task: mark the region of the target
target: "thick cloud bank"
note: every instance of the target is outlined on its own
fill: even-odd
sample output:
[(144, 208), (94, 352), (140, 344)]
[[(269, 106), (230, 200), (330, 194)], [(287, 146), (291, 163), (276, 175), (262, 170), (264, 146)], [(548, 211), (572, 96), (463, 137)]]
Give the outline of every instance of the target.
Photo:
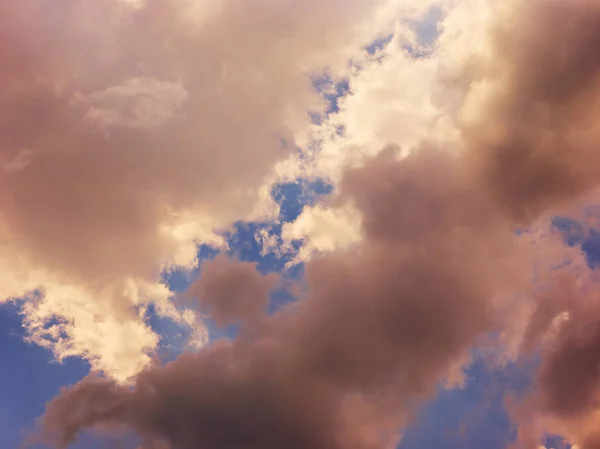
[[(433, 115), (412, 116), (410, 107), (395, 116), (387, 109), (372, 121), (413, 118), (426, 132), (405, 149), (389, 145), (357, 167), (343, 166), (336, 179), (336, 202), (354, 208), (361, 221), (360, 238), (307, 261), (304, 297), (270, 315), (263, 314), (275, 278), (259, 274), (251, 265), (220, 258), (208, 263), (190, 293), (222, 325), (251, 322), (250, 331), (182, 356), (170, 364), (146, 368), (127, 386), (95, 375), (64, 391), (49, 404), (42, 421), (42, 437), (58, 447), (66, 447), (84, 430), (92, 427), (133, 429), (143, 440), (143, 448), (197, 449), (306, 447), (371, 449), (394, 447), (407, 418), (442, 380), (451, 381), (473, 345), (486, 343), (491, 331), (516, 347), (518, 355), (537, 350), (543, 358), (531, 395), (520, 411), (536, 433), (554, 425), (582, 449), (600, 448), (597, 424), (600, 383), (597, 373), (600, 313), (592, 283), (594, 274), (569, 265), (547, 269), (557, 248), (515, 230), (531, 228), (558, 208), (575, 203), (600, 184), (598, 105), (600, 98), (600, 2), (596, 0), (508, 0), (497, 2), (468, 0), (442, 3), (441, 37), (415, 63), (415, 85), (426, 79), (446, 120), (442, 131), (426, 121)], [(97, 18), (71, 25), (77, 33), (92, 33), (60, 53), (37, 50), (48, 57), (27, 59), (28, 51), (0, 47), (10, 60), (7, 80), (12, 112), (6, 118), (9, 147), (27, 151), (7, 152), (2, 194), (6, 229), (23, 260), (87, 286), (112, 285), (124, 275), (146, 280), (161, 255), (174, 254), (169, 237), (156, 238), (169, 213), (194, 211), (225, 219), (247, 202), (245, 189), (259, 181), (280, 151), (272, 139), (311, 106), (310, 88), (295, 69), (330, 60), (356, 30), (351, 28), (370, 10), (359, 2), (265, 2), (248, 7), (225, 1), (222, 7), (179, 9), (152, 2), (132, 13), (125, 5), (97, 6), (117, 28), (102, 29), (102, 45), (91, 49)], [(136, 74), (105, 69), (115, 56), (128, 66), (136, 59)], [(65, 45), (63, 26), (37, 45)], [(126, 33), (131, 52), (108, 45), (118, 32)], [(391, 44), (406, 56), (409, 51), (399, 29)], [(38, 66), (68, 81), (49, 85)], [(56, 15), (70, 18), (79, 3), (71, 2)], [(78, 66), (77, 60), (95, 49), (93, 64)], [(385, 55), (360, 77), (386, 66)], [(338, 117), (353, 118), (349, 101)], [(23, 88), (22, 73), (32, 73), (30, 83)], [(528, 444), (523, 432), (517, 444)]]
[(248, 2), (187, 0), (130, 2), (119, 0), (0, 1), (0, 193), (0, 301), (42, 291), (24, 307), (33, 341), (52, 348), (59, 359), (72, 355), (84, 356), (96, 367), (122, 380), (136, 373), (149, 362), (148, 353), (156, 346), (158, 337), (144, 322), (145, 307), (154, 301), (159, 312), (183, 324), (195, 325), (189, 314), (180, 314), (168, 300), (169, 293), (159, 283), (161, 269), (172, 264), (194, 264), (197, 242), (222, 243), (212, 231), (247, 216), (260, 199), (260, 186), (272, 165), (294, 147), (294, 138), (308, 125), (308, 111), (322, 106), (309, 78), (327, 67), (339, 68), (370, 32), (367, 26), (384, 2), (358, 1), (252, 1)]

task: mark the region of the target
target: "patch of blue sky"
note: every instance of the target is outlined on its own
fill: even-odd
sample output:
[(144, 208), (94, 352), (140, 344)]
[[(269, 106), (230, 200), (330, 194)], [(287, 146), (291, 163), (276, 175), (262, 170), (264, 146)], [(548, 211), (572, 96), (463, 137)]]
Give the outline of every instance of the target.
[(338, 113), (340, 111), (339, 104), (339, 100), (352, 93), (350, 92), (350, 83), (348, 78), (335, 79), (328, 73), (326, 72), (318, 76), (313, 77), (312, 82), (315, 89), (326, 102), (326, 106), (325, 111), (321, 113), (314, 111), (309, 112), (310, 117), (313, 124), (320, 125), (332, 114)]
[[(297, 242), (290, 253), (265, 252), (262, 243), (256, 237), (260, 230), (264, 230), (268, 232), (269, 237), (274, 237), (281, 243), (281, 234), (282, 224), (292, 222), (297, 219), (305, 207), (313, 204), (321, 198), (331, 193), (333, 187), (321, 178), (313, 181), (301, 180), (276, 185), (271, 192), (273, 198), (280, 205), (280, 214), (279, 221), (275, 223), (265, 222), (247, 222), (241, 221), (234, 224), (231, 230), (223, 233), (228, 249), (225, 254), (246, 262), (256, 262), (261, 273), (282, 272), (287, 262), (291, 261), (299, 248), (300, 243)], [(171, 268), (163, 273), (163, 282), (174, 292), (184, 291), (195, 278), (200, 275), (202, 262), (214, 258), (220, 251), (207, 245), (200, 245), (198, 252), (199, 267), (191, 271), (183, 268)]]
[[(409, 28), (413, 30), (416, 38), (415, 43), (401, 42), (402, 49), (411, 57), (415, 59), (420, 59), (429, 57), (435, 52), (435, 44), (440, 34), (440, 26), (444, 16), (444, 10), (438, 5), (432, 5), (425, 15), (418, 20), (411, 19), (404, 22)], [(394, 42), (394, 34), (381, 37), (366, 47), (366, 51), (377, 60), (382, 60), (385, 48)]]
[(392, 41), (394, 37), (394, 33), (392, 33), (379, 37), (363, 48), (370, 55), (375, 55), (385, 49)]
[(572, 446), (563, 436), (555, 434), (548, 434), (542, 439), (542, 443), (546, 448), (551, 449), (571, 449)]
[(587, 262), (591, 268), (597, 268), (600, 264), (600, 231), (593, 228), (587, 228), (577, 221), (567, 217), (558, 216), (552, 219), (552, 224), (555, 229), (562, 233), (564, 241), (571, 246), (580, 246), (582, 251), (585, 255)]
[(412, 55), (416, 57), (421, 57), (430, 55), (440, 33), (440, 25), (444, 17), (444, 10), (438, 5), (433, 5), (422, 19), (417, 21), (411, 21), (410, 24), (414, 30), (417, 38), (417, 45), (422, 49), (427, 49), (424, 53), (423, 50), (417, 52), (413, 49)]
[[(147, 309), (146, 318), (147, 324), (160, 336), (160, 340), (154, 354), (162, 364), (173, 360), (187, 349), (191, 349), (190, 342), (194, 335), (192, 329), (187, 326), (182, 325), (169, 318), (162, 317), (157, 314), (154, 305), (150, 304)], [(179, 309), (191, 305), (177, 297)]]
[(298, 181), (279, 184), (273, 187), (271, 194), (273, 198), (280, 206), (280, 221), (284, 223), (293, 222), (301, 213), (304, 207), (314, 205), (316, 201), (332, 193), (334, 187), (323, 179), (309, 180), (305, 180), (299, 179)]
[(472, 363), (463, 369), (465, 380), (464, 386), (448, 389), (440, 387), (434, 399), (422, 408), (415, 422), (406, 429), (398, 449), (478, 449), (484, 447), (488, 449), (503, 449), (515, 440), (517, 433), (517, 428), (510, 418), (505, 406), (505, 400), (508, 394), (519, 397), (530, 384), (532, 365), (525, 363), (508, 363), (499, 368), (492, 369), (488, 367), (484, 358), (476, 357)]
[(0, 306), (0, 327), (3, 331), (0, 340), (0, 353), (2, 357), (2, 368), (0, 372), (0, 448), (16, 448), (24, 437), (33, 429), (37, 419), (44, 411), (45, 403), (57, 395), (62, 386), (74, 384), (88, 373), (89, 365), (83, 359), (72, 357), (65, 360), (61, 363), (54, 361), (51, 352), (35, 344), (25, 343), (26, 331), (23, 327), (19, 302), (8, 302)]
[[(404, 23), (415, 32), (416, 40), (415, 45), (404, 44), (403, 49), (412, 57), (416, 59), (427, 57), (432, 54), (438, 37), (440, 33), (440, 24), (444, 17), (444, 10), (438, 5), (433, 5), (421, 19), (417, 20), (408, 20)], [(394, 42), (394, 34), (390, 33), (379, 37), (363, 48), (369, 56), (375, 57), (375, 60), (382, 60), (382, 54), (387, 47)]]
[[(132, 432), (126, 432), (124, 431), (119, 434), (108, 434), (108, 432), (96, 431), (86, 431), (78, 435), (75, 441), (69, 445), (68, 449), (118, 449), (141, 448), (141, 439)], [(51, 449), (47, 444), (34, 444), (30, 446), (23, 446), (29, 449)], [(14, 446), (10, 448), (15, 449), (21, 446)]]

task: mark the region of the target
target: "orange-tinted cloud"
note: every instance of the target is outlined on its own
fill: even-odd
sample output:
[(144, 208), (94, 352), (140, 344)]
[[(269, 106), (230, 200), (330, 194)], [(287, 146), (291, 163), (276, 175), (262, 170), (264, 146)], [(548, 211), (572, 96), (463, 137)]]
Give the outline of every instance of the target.
[[(48, 439), (58, 445), (70, 443), (81, 429), (98, 424), (125, 424), (150, 441), (163, 439), (174, 448), (224, 448), (243, 444), (249, 447), (266, 448), (288, 445), (300, 447), (393, 447), (407, 410), (400, 406), (427, 395), (476, 339), (498, 324), (495, 298), (522, 283), (521, 272), (515, 263), (516, 236), (462, 173), (455, 157), (433, 149), (425, 149), (397, 162), (392, 148), (361, 168), (348, 173), (343, 184), (343, 193), (354, 200), (363, 217), (365, 239), (350, 250), (314, 258), (306, 266), (307, 298), (263, 319), (250, 337), (243, 334), (231, 342), (218, 342), (196, 354), (185, 354), (173, 363), (140, 373), (132, 390), (92, 377), (68, 390), (49, 405), (44, 421)], [(250, 294), (259, 280), (254, 300), (260, 301), (267, 283), (248, 266), (220, 259), (209, 264), (200, 281), (206, 297), (236, 300), (240, 283), (245, 281)]]
[[(593, 293), (579, 287), (577, 273), (569, 273), (546, 294), (530, 287), (536, 270), (513, 230), (515, 225), (529, 225), (543, 214), (599, 185), (597, 146), (598, 59), (600, 3), (594, 0), (507, 2), (489, 8), (482, 52), (461, 59), (452, 81), (466, 92), (457, 122), (462, 136), (456, 148), (441, 150), (423, 143), (399, 162), (392, 146), (361, 168), (347, 170), (340, 184), (340, 197), (352, 203), (361, 215), (362, 241), (313, 259), (306, 264), (307, 297), (262, 320), (251, 336), (243, 335), (232, 341), (220, 342), (196, 354), (185, 354), (167, 366), (151, 368), (138, 376), (133, 389), (92, 377), (67, 390), (49, 404), (43, 423), (46, 438), (59, 446), (68, 444), (84, 429), (98, 425), (126, 425), (148, 440), (166, 442), (176, 449), (200, 448), (219, 449), (242, 445), (253, 448), (300, 447), (378, 448), (395, 446), (398, 430), (415, 402), (426, 396), (473, 344), (490, 331), (507, 327), (506, 299), (526, 292), (535, 306), (523, 339), (523, 349), (541, 348), (544, 358), (537, 384), (535, 411), (561, 421), (582, 449), (597, 448), (597, 391), (598, 306)], [(537, 430), (534, 425), (523, 443), (532, 444)], [(543, 272), (544, 283), (555, 273)]]
[[(599, 152), (595, 148), (600, 137), (597, 120), (599, 91), (600, 60), (597, 49), (600, 44), (600, 3), (595, 0), (562, 1), (558, 0), (522, 2), (511, 0), (496, 8), (489, 32), (490, 42), (488, 53), (478, 61), (478, 77), (474, 79), (463, 110), (462, 128), (472, 162), (481, 172), (482, 180), (501, 208), (518, 220), (525, 221), (534, 218), (549, 207), (569, 200), (597, 185), (600, 178)], [(464, 77), (472, 79), (473, 65), (467, 67)]]
[[(35, 341), (53, 348), (57, 356), (82, 355), (100, 368), (122, 379), (140, 370), (158, 339), (137, 311), (151, 302), (160, 303), (158, 310), (182, 322), (186, 321), (168, 301), (168, 292), (158, 284), (161, 269), (169, 264), (194, 264), (197, 241), (220, 244), (213, 230), (245, 217), (259, 198), (259, 187), (273, 164), (288, 153), (296, 135), (308, 124), (308, 110), (323, 106), (309, 76), (330, 66), (340, 67), (368, 31), (364, 25), (382, 4), (363, 0), (354, 1), (212, 2), (196, 0), (96, 1), (68, 0), (53, 2), (0, 0), (0, 223), (1, 269), (0, 302), (41, 288), (45, 294), (42, 300), (27, 305), (29, 327)], [(130, 346), (127, 352), (109, 342), (108, 334), (120, 335)], [(62, 324), (53, 330), (46, 328), (56, 315)]]
[(211, 317), (218, 326), (225, 327), (232, 324), (254, 322), (266, 312), (269, 300), (269, 293), (277, 281), (277, 275), (273, 273), (266, 275), (262, 275), (256, 271), (256, 264), (232, 261), (223, 255), (219, 255), (213, 260), (202, 264), (202, 277), (189, 288), (188, 294), (199, 302), (200, 309)]

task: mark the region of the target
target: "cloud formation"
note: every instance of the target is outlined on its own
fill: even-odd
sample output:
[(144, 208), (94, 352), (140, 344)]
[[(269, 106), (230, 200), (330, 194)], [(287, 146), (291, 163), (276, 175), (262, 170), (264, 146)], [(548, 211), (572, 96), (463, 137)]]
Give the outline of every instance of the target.
[[(497, 207), (519, 223), (527, 223), (549, 208), (567, 204), (598, 187), (600, 180), (598, 101), (600, 97), (600, 3), (596, 1), (552, 1), (508, 2), (497, 9), (490, 31), (489, 46), (477, 63), (479, 77), (469, 90), (460, 118), (468, 158)], [(600, 448), (598, 422), (600, 385), (597, 368), (598, 361), (600, 311), (598, 307), (596, 274), (576, 264), (563, 263), (563, 267), (545, 275), (544, 281), (533, 294), (535, 306), (527, 326), (525, 347), (541, 349), (542, 359), (531, 400), (526, 405), (539, 434), (546, 431), (561, 432), (581, 449)], [(473, 80), (472, 66), (465, 66), (463, 76)]]
[[(510, 2), (497, 9), (490, 33), (490, 44), (486, 54), (477, 61), (479, 77), (469, 91), (461, 114), (462, 130), (470, 148), (471, 157), (500, 206), (517, 219), (526, 221), (553, 205), (573, 198), (598, 184), (599, 153), (594, 148), (598, 141), (597, 104), (599, 89), (600, 60), (597, 51), (600, 40), (600, 5), (597, 1), (579, 0), (568, 2), (551, 0), (546, 2)], [(473, 81), (472, 67), (468, 65), (464, 76)]]
[[(221, 258), (209, 264), (197, 286), (201, 298), (223, 323), (248, 315), (247, 303), (256, 323), (253, 333), (216, 343), (196, 353), (186, 353), (168, 365), (151, 367), (136, 376), (134, 386), (123, 386), (111, 380), (93, 376), (68, 389), (48, 405), (42, 424), (43, 437), (58, 447), (66, 447), (85, 429), (97, 426), (129, 427), (142, 437), (146, 448), (162, 443), (173, 449), (246, 447), (394, 448), (407, 417), (465, 358), (470, 348), (494, 331), (507, 332), (515, 321), (525, 323), (516, 343), (521, 351), (540, 350), (543, 357), (531, 410), (552, 421), (583, 449), (594, 449), (598, 444), (597, 424), (599, 383), (597, 375), (598, 305), (583, 276), (566, 263), (561, 269), (537, 265), (536, 257), (554, 254), (555, 247), (536, 249), (515, 232), (516, 227), (532, 227), (547, 214), (599, 185), (597, 146), (598, 56), (600, 5), (599, 1), (509, 0), (492, 5), (483, 0), (466, 0), (447, 6), (441, 34), (427, 62), (414, 62), (430, 75), (422, 80), (413, 72), (408, 79), (433, 83), (452, 132), (420, 136), (434, 116), (430, 101), (413, 103), (425, 113), (417, 121), (420, 131), (406, 140), (408, 148), (386, 146), (360, 166), (336, 165), (337, 201), (353, 206), (360, 216), (361, 238), (344, 249), (332, 244), (329, 252), (313, 256), (306, 266), (307, 291), (302, 299), (268, 316), (256, 316), (271, 284), (251, 267)], [(146, 96), (143, 106), (129, 110), (130, 96), (109, 113), (97, 113), (105, 123), (129, 123), (119, 127), (126, 135), (150, 120), (156, 122), (194, 98), (182, 77), (188, 96), (168, 103), (157, 113), (145, 113), (163, 94)], [(280, 116), (282, 109), (265, 110), (265, 123), (252, 124), (251, 134)], [(224, 191), (237, 177), (218, 179), (212, 180)], [(116, 92), (145, 90), (138, 85), (120, 84)], [(512, 308), (521, 296), (528, 308)], [(113, 98), (105, 89), (92, 98)], [(219, 308), (233, 299), (234, 309)], [(252, 105), (253, 90), (243, 100)], [(191, 181), (184, 186), (194, 191)]]
[[(218, 342), (196, 354), (185, 354), (171, 364), (141, 372), (132, 390), (92, 376), (64, 393), (50, 404), (43, 420), (48, 439), (60, 447), (70, 444), (80, 430), (93, 425), (126, 425), (139, 433), (149, 445), (161, 440), (173, 448), (225, 448), (243, 444), (255, 448), (279, 447), (285, 444), (301, 447), (393, 447), (398, 438), (397, 432), (408, 412), (401, 406), (431, 393), (437, 382), (450, 373), (452, 366), (482, 334), (498, 325), (499, 298), (526, 281), (516, 261), (517, 239), (482, 195), (462, 176), (455, 157), (435, 149), (424, 149), (398, 162), (392, 147), (364, 167), (347, 173), (342, 190), (363, 214), (364, 239), (351, 249), (314, 258), (306, 266), (307, 297), (265, 318), (251, 335), (242, 334), (234, 341)], [(268, 283), (245, 264), (237, 265), (222, 259), (208, 263), (200, 282), (207, 297), (236, 300), (238, 283), (246, 281), (247, 294), (261, 281), (255, 300), (260, 300)]]
[[(310, 75), (330, 66), (336, 71), (370, 32), (364, 25), (387, 2), (355, 1), (211, 2), (195, 0), (97, 1), (67, 0), (56, 3), (0, 0), (0, 135), (0, 244), (2, 248), (0, 301), (22, 296), (37, 290), (44, 294), (25, 308), (32, 339), (53, 349), (58, 357), (84, 355), (94, 366), (124, 380), (149, 362), (149, 353), (159, 339), (143, 320), (146, 305), (156, 302), (158, 311), (182, 323), (189, 321), (168, 300), (169, 292), (159, 284), (161, 269), (172, 264), (194, 264), (198, 240), (218, 245), (224, 243), (213, 231), (249, 214), (260, 195), (259, 187), (271, 166), (293, 146), (294, 138), (308, 124), (308, 110), (321, 108), (321, 101), (310, 82)], [(125, 352), (106, 337), (114, 334), (129, 347)]]
[(202, 277), (188, 288), (187, 294), (198, 301), (201, 310), (209, 315), (219, 327), (226, 327), (230, 325), (257, 321), (266, 312), (269, 300), (269, 292), (275, 286), (278, 276), (273, 273), (262, 275), (257, 272), (255, 263), (234, 262), (224, 255), (219, 255), (214, 260), (202, 263)]

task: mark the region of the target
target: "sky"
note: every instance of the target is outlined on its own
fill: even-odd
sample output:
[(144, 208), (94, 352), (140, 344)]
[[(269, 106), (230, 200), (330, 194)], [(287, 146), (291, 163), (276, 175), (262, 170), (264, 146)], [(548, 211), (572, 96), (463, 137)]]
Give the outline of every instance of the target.
[(0, 437), (0, 448), (115, 449), (304, 449), (600, 449), (600, 306), (597, 273), (600, 257), (600, 122), (600, 1), (596, 0), (220, 0), (0, 0)]

